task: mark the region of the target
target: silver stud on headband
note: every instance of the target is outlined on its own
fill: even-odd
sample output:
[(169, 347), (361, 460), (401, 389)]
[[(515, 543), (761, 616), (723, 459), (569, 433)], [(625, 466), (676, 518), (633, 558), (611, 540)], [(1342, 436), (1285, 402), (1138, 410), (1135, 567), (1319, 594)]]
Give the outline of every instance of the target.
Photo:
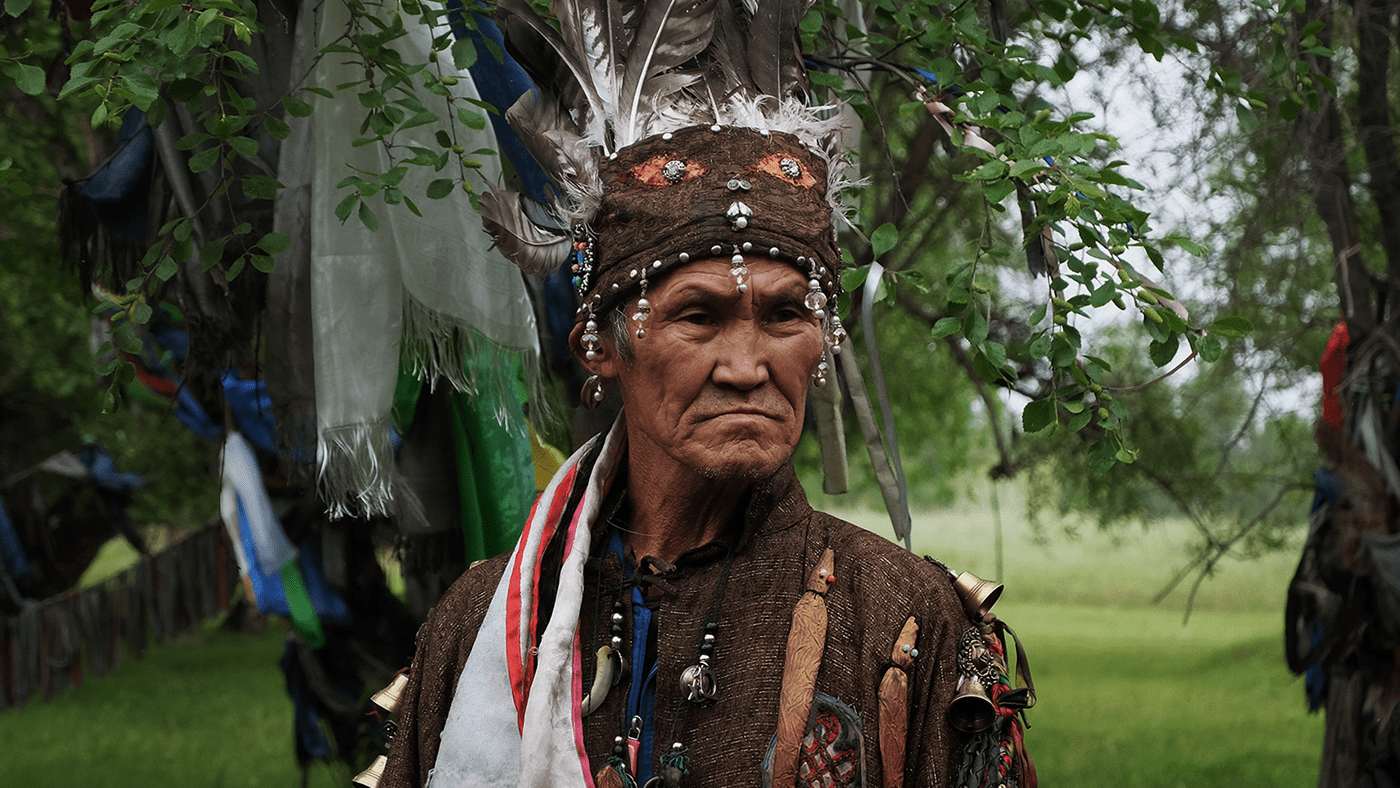
[(789, 157), (785, 157), (779, 161), (780, 170), (789, 178), (795, 180), (801, 176), (801, 169), (799, 163), (794, 159)]
[(674, 184), (680, 182), (684, 177), (687, 166), (685, 162), (678, 160), (669, 160), (663, 167), (663, 177), (669, 183)]
[(747, 227), (749, 223), (749, 218), (753, 216), (753, 210), (743, 202), (735, 201), (729, 208), (726, 213), (726, 217), (730, 220), (733, 230), (741, 230)]

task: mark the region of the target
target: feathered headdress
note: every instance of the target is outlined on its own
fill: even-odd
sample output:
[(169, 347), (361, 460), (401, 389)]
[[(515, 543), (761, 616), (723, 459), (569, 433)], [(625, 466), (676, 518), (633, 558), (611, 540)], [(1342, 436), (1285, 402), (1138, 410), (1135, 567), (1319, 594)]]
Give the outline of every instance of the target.
[(840, 186), (842, 121), (832, 106), (810, 106), (797, 29), (812, 0), (552, 0), (557, 29), (526, 0), (500, 0), (495, 11), (509, 50), (537, 85), (506, 112), (506, 118), (556, 187), (556, 197), (545, 207), (515, 192), (494, 191), (481, 198), (484, 223), (504, 254), (528, 273), (548, 273), (564, 262), (571, 262), (583, 304), (579, 319), (611, 309), (650, 277), (690, 260), (726, 255), (742, 288), (746, 253), (790, 262), (819, 283), (809, 301), (824, 304), (839, 293), (839, 255), (835, 243), (833, 212)]

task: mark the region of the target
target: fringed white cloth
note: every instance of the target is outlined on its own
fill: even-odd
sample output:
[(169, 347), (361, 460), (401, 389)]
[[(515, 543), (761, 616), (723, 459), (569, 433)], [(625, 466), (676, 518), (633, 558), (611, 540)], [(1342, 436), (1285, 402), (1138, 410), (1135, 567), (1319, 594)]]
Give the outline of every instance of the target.
[[(583, 569), (589, 553), (593, 527), (625, 447), (625, 423), (620, 417), (605, 439), (579, 505), (572, 514), (564, 511), (582, 459), (595, 449), (597, 437), (569, 458), (540, 496), (497, 589), (457, 685), (430, 780), (431, 788), (592, 788), (584, 746), (580, 704), (583, 691), (577, 628), (583, 593)], [(535, 652), (539, 561), (559, 528), (565, 529), (565, 549), (554, 608)]]
[[(402, 205), (386, 205), (376, 196), (363, 200), (377, 214), (379, 229), (371, 232), (354, 214), (344, 223), (335, 216), (335, 207), (353, 191), (336, 187), (348, 175), (385, 172), (398, 164), (380, 144), (354, 146), (366, 109), (349, 96), (369, 86), (342, 90), (335, 101), (319, 101), (311, 118), (311, 294), (314, 343), (318, 481), (331, 516), (385, 514), (395, 511), (394, 463), (388, 421), (403, 350), (405, 363), (430, 382), (441, 376), (459, 390), (471, 391), (486, 382), (465, 363), (477, 341), (532, 355), (538, 352), (534, 319), (524, 283), (515, 267), (492, 250), (467, 194), (458, 188), (439, 201), (425, 197), (429, 181), (457, 173), (410, 165), (400, 187), (423, 214), (417, 217)], [(331, 89), (366, 79), (363, 64), (344, 54), (318, 55), (319, 49), (346, 34), (353, 22), (344, 0), (324, 0), (305, 13), (298, 38), (304, 60), (316, 64), (306, 83)], [(474, 131), (454, 121), (455, 110), (478, 96), (469, 73), (452, 69), (449, 58), (439, 58), (435, 67), (457, 80), (454, 105), (431, 95), (425, 105), (442, 120), (397, 133), (397, 157), (402, 160), (411, 146), (440, 151), (435, 135), (443, 130), (468, 151), (497, 148), (491, 128)], [(415, 25), (396, 44), (408, 59), (426, 60), (435, 30)], [(500, 180), (500, 164), (496, 156), (479, 156), (484, 184)], [(506, 385), (508, 369), (499, 369), (490, 385)]]

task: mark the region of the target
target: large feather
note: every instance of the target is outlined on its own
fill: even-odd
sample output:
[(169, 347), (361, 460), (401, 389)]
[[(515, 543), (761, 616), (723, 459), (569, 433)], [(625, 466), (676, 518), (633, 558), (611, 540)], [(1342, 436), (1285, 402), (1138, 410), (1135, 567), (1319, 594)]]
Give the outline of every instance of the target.
[(483, 225), (503, 254), (527, 274), (542, 275), (552, 273), (567, 259), (572, 248), (571, 238), (540, 227), (529, 219), (522, 207), (520, 194), (512, 191), (492, 190), (482, 194), (480, 200)]
[(748, 60), (751, 75), (760, 93), (777, 97), (793, 94), (794, 89), (806, 93), (805, 69), (802, 62), (798, 37), (798, 24), (812, 4), (809, 0), (761, 0), (753, 13), (749, 23)]
[(707, 77), (714, 102), (721, 102), (738, 88), (751, 93), (758, 93), (758, 89), (751, 76), (748, 61), (747, 34), (747, 15), (738, 15), (733, 4), (738, 0), (719, 0), (715, 15), (716, 21), (709, 52), (712, 72)]
[(544, 88), (536, 88), (525, 93), (505, 112), (505, 118), (534, 159), (538, 162), (551, 182), (557, 184), (577, 181), (581, 174), (581, 161), (591, 159), (593, 155), (588, 149), (580, 131), (566, 107), (562, 106), (557, 98)]
[(629, 41), (628, 27), (643, 6), (643, 0), (554, 0), (552, 8), (558, 18), (564, 43), (579, 53), (593, 75), (596, 90), (605, 101), (615, 110)]
[(595, 114), (603, 105), (591, 72), (578, 52), (571, 51), (558, 32), (539, 16), (528, 0), (499, 0), (496, 9), (496, 17), (505, 37), (509, 51), (530, 75), (535, 84), (550, 87), (571, 109), (578, 110), (580, 119), (586, 117), (591, 109)]
[(620, 94), (621, 101), (619, 123), (623, 128), (618, 140), (620, 146), (635, 142), (640, 133), (639, 115), (648, 110), (655, 98), (656, 85), (647, 84), (652, 77), (681, 65), (700, 54), (709, 44), (714, 29), (716, 0), (652, 0), (643, 7), (636, 32), (630, 46)]

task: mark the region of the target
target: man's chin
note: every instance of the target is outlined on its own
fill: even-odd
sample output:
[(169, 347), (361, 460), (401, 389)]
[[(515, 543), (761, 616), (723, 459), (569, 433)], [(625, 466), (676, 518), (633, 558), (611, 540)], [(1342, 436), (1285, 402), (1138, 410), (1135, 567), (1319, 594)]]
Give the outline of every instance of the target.
[(695, 471), (702, 477), (711, 481), (755, 482), (766, 478), (783, 465), (791, 456), (791, 451), (784, 456), (765, 461), (765, 458), (752, 456), (692, 465)]

